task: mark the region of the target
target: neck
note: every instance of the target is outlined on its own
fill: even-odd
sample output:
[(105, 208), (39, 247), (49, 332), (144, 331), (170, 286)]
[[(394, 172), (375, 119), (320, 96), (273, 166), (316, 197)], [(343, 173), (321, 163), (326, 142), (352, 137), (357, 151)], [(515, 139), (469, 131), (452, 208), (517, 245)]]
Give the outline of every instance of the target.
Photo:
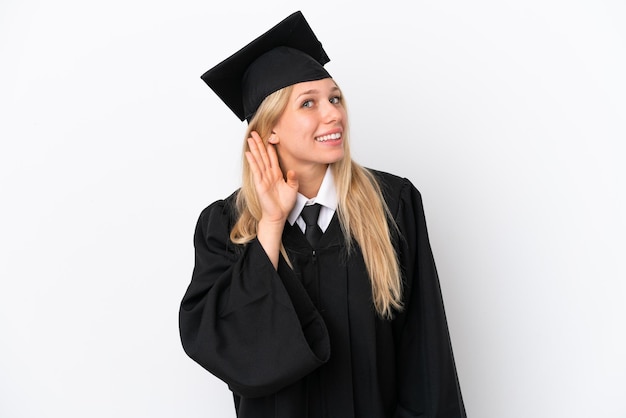
[(296, 173), (298, 177), (299, 185), (298, 192), (310, 199), (317, 196), (327, 169), (328, 165), (316, 165), (304, 170), (300, 170)]

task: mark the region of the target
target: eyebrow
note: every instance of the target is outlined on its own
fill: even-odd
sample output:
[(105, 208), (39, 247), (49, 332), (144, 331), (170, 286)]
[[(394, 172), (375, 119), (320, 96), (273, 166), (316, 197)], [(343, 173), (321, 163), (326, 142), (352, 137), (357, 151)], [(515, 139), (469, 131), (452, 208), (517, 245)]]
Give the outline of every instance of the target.
[[(302, 96), (306, 95), (315, 94), (319, 94), (319, 90), (317, 89), (310, 89), (299, 94), (296, 98), (296, 100)], [(339, 87), (335, 86), (331, 88), (331, 92), (333, 92), (340, 91)]]

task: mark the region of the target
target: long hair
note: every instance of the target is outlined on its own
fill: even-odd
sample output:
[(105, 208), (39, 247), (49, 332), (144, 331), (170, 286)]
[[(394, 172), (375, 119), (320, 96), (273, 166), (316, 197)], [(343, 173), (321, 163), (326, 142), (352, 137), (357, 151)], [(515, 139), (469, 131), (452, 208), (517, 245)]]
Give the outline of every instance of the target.
[[(348, 251), (353, 249), (353, 240), (357, 243), (361, 250), (371, 283), (373, 303), (378, 314), (384, 318), (391, 318), (394, 311), (402, 310), (402, 280), (396, 252), (391, 240), (391, 228), (397, 227), (383, 198), (381, 189), (371, 172), (354, 162), (350, 156), (348, 126), (344, 123), (344, 155), (341, 160), (331, 164), (338, 194), (338, 216)], [(249, 150), (247, 143), (247, 139), (252, 131), (256, 131), (266, 144), (275, 125), (285, 109), (293, 88), (289, 86), (270, 95), (262, 102), (247, 128), (244, 142), (242, 186), (238, 194), (236, 203), (238, 219), (230, 234), (231, 240), (237, 244), (245, 244), (256, 237), (257, 226), (262, 214), (261, 208), (254, 186), (252, 171), (245, 157), (245, 151)], [(286, 252), (281, 247), (281, 252), (287, 260)]]

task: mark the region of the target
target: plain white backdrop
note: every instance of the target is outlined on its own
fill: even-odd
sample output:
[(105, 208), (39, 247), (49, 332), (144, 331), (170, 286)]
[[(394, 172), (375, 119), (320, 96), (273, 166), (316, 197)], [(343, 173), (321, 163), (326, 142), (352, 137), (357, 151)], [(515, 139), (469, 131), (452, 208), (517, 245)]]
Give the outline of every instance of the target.
[(469, 416), (476, 418), (626, 417), (626, 323), (626, 183), (626, 4), (621, 0), (508, 0), (386, 2), (345, 6), (336, 1), (298, 2), (288, 1), (242, 2), (115, 0), (105, 2), (6, 0), (0, 1), (0, 414), (2, 418), (77, 417), (235, 417), (227, 387), (184, 355), (178, 338), (177, 310), (193, 268), (192, 234), (197, 216), (206, 205), (231, 193), (239, 184), (240, 150), (245, 127), (199, 79), (201, 74), (295, 10), (302, 10), (332, 60), (327, 66), (344, 91), (350, 108), (354, 157), (362, 164), (410, 178), (423, 194), (431, 241), (438, 265), (461, 384)]

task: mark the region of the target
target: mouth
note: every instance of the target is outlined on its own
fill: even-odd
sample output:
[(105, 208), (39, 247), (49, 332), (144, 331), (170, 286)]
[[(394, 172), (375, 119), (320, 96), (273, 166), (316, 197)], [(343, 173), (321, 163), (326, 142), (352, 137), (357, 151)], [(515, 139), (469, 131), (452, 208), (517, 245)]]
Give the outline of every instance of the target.
[(333, 134), (322, 135), (324, 136), (315, 137), (315, 141), (319, 142), (323, 142), (334, 141), (341, 139), (342, 135), (341, 133), (331, 133)]

